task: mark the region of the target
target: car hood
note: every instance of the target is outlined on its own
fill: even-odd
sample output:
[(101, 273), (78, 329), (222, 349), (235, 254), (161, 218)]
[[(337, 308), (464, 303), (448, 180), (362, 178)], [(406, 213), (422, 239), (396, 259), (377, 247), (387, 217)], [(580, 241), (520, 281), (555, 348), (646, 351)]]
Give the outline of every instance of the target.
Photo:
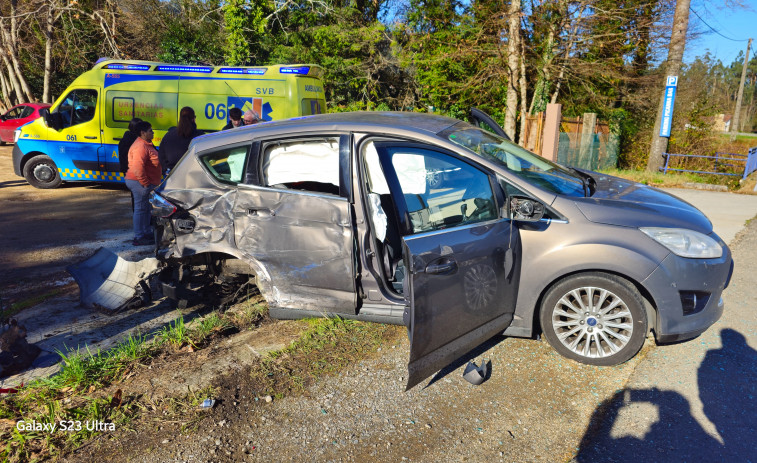
[(713, 232), (712, 224), (704, 214), (692, 205), (673, 195), (649, 186), (604, 174), (592, 173), (592, 177), (596, 180), (596, 190), (590, 198), (573, 198), (582, 214), (591, 222), (630, 227), (666, 227), (691, 229), (708, 235)]

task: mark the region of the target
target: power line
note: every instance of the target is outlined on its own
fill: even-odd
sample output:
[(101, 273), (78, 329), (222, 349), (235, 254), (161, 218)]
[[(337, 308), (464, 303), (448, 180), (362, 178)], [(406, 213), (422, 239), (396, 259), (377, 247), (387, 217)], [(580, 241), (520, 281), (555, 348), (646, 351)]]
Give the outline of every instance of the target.
[(735, 39), (728, 37), (724, 35), (714, 28), (707, 23), (694, 9), (690, 7), (690, 11), (694, 13), (699, 19), (702, 23), (703, 23), (711, 30), (725, 39), (737, 42), (745, 42), (749, 40), (747, 39)]

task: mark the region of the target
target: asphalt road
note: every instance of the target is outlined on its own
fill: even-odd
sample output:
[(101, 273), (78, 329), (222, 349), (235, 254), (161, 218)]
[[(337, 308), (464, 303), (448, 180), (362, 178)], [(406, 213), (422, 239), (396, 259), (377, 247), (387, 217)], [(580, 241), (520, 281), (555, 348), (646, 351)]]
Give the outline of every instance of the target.
[[(723, 317), (699, 338), (688, 342), (656, 347), (635, 367), (624, 386), (597, 408), (592, 419), (594, 427), (586, 432), (576, 458), (577, 462), (626, 462), (630, 460), (665, 462), (757, 462), (757, 324), (757, 220), (751, 220), (757, 213), (757, 196), (745, 196), (723, 193), (683, 190), (671, 192), (691, 202), (705, 212), (715, 225), (715, 229), (730, 245), (735, 263), (734, 273), (729, 288), (724, 292), (725, 308)], [(744, 229), (744, 218), (750, 221)]]
[(124, 251), (130, 244), (131, 236), (130, 229), (132, 220), (129, 191), (123, 186), (88, 183), (64, 184), (61, 188), (52, 190), (40, 190), (32, 187), (21, 177), (15, 176), (12, 165), (12, 146), (0, 146), (0, 212), (0, 299), (8, 303), (33, 295), (40, 286), (49, 286), (52, 281), (66, 281), (65, 266), (80, 260), (102, 245)]

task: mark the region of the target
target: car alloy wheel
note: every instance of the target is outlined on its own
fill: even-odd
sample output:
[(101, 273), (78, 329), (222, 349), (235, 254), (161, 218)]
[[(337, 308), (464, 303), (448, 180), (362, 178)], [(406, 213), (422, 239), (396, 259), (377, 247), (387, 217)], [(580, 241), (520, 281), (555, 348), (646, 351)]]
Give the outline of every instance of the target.
[(609, 274), (592, 273), (578, 275), (561, 280), (549, 290), (543, 301), (541, 315), (542, 330), (549, 343), (562, 355), (584, 363), (596, 365), (613, 365), (622, 363), (633, 357), (640, 350), (646, 336), (647, 328), (646, 313), (639, 293), (628, 281)]

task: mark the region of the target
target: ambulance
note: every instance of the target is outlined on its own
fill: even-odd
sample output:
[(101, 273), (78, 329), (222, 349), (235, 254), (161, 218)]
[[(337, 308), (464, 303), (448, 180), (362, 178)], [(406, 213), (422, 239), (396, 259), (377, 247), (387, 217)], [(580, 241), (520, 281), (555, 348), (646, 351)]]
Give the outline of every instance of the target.
[(43, 116), (19, 128), (15, 133), (15, 144), (12, 157), (16, 175), (23, 176), (32, 186), (44, 189), (55, 188), (65, 181), (124, 182), (124, 175), (119, 171), (118, 144), (133, 117), (150, 122), (155, 133), (153, 142), (157, 147), (169, 128), (176, 126), (180, 109), (186, 106), (192, 107), (196, 113), (198, 129), (207, 132), (219, 131), (227, 124), (229, 108), (254, 109), (265, 122), (321, 113), (326, 105), (322, 80), (323, 69), (314, 65), (278, 65), (247, 67), (181, 65), (155, 62), (122, 60), (103, 60), (77, 78)]

